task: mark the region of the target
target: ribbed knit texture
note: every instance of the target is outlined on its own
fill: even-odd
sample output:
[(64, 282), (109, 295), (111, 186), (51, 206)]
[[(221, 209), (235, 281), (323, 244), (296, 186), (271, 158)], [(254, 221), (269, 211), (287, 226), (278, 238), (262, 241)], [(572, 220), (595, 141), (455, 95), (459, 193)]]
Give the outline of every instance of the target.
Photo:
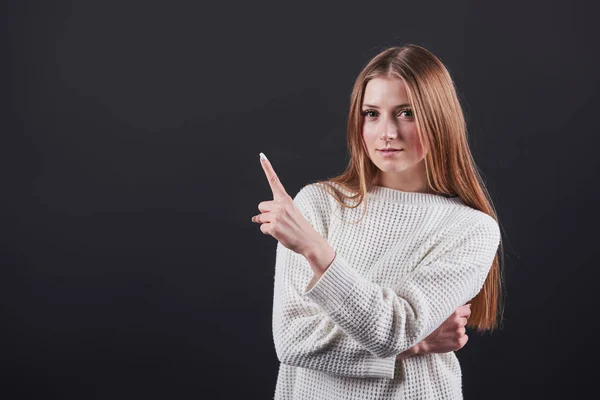
[(336, 255), (326, 272), (309, 288), (313, 273), (307, 259), (278, 243), (276, 253), (273, 313), (273, 336), (276, 353), (280, 363), (274, 398), (278, 400), (462, 399), (461, 368), (454, 352), (427, 354), (396, 360), (396, 356), (422, 340), (437, 328), (460, 306), (468, 302), (481, 290), (498, 248), (500, 237), (499, 226), (491, 216), (467, 206), (457, 197), (401, 191), (376, 185), (368, 192), (368, 211), (361, 222), (353, 223), (360, 218), (364, 205), (351, 209), (341, 207), (333, 197), (317, 184), (310, 184), (303, 187), (294, 198), (295, 206), (335, 250)]

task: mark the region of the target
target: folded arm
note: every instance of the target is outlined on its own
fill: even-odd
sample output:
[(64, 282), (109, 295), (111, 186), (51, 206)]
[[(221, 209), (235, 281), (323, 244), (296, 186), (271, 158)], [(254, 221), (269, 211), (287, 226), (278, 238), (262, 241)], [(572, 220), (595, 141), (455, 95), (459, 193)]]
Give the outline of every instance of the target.
[(445, 321), (455, 309), (469, 301), (481, 290), (497, 251), (500, 238), (499, 228), (494, 218), (486, 217), (477, 222), (459, 237), (447, 244), (448, 248), (435, 259), (416, 267), (414, 271), (394, 287), (382, 287), (360, 275), (341, 254), (337, 254), (323, 274), (315, 272), (317, 279), (312, 279), (313, 285), (302, 296), (307, 300), (320, 306), (337, 326), (372, 354), (382, 358), (386, 358), (404, 352), (423, 339)]

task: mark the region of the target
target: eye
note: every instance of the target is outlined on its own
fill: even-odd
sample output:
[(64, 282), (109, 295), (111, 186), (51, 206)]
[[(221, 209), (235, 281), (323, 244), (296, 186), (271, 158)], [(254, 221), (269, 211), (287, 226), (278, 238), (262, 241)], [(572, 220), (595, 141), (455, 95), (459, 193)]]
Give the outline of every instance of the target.
[(366, 111), (362, 111), (361, 114), (364, 116), (366, 116), (371, 113), (377, 113), (377, 111), (373, 110), (364, 110)]
[(406, 116), (409, 118), (412, 118), (413, 117), (413, 113), (411, 109), (405, 109), (401, 110), (401, 113), (406, 112), (410, 114)]
[[(373, 117), (373, 118), (377, 116), (377, 111), (373, 110), (365, 110), (360, 113), (364, 116), (366, 116)], [(400, 111), (400, 114), (405, 113), (407, 113), (406, 117), (408, 118), (412, 118), (414, 115), (413, 116), (413, 111), (410, 109), (404, 109)], [(373, 115), (370, 114), (374, 113), (373, 114)]]

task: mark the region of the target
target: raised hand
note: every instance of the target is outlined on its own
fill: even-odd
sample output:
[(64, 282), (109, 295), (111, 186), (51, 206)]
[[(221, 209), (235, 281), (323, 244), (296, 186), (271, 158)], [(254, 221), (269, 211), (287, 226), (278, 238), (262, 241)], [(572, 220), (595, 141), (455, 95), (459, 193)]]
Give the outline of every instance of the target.
[(258, 208), (262, 213), (252, 217), (252, 222), (261, 223), (260, 229), (265, 234), (269, 234), (275, 238), (285, 247), (299, 254), (306, 255), (309, 249), (323, 239), (322, 237), (303, 216), (295, 206), (292, 197), (289, 196), (274, 170), (271, 164), (264, 154), (260, 152), (261, 158), (261, 164), (265, 173), (272, 191), (273, 200), (259, 203)]

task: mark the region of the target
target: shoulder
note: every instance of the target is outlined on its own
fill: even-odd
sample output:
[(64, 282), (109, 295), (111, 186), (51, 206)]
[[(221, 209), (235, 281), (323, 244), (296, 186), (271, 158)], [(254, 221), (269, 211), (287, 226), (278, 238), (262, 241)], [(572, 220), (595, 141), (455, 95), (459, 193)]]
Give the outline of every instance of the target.
[(307, 184), (300, 188), (300, 190), (292, 197), (294, 202), (297, 206), (304, 207), (314, 205), (314, 203), (320, 201), (320, 197), (318, 191), (315, 189), (314, 184)]
[[(321, 182), (315, 183), (310, 183), (303, 186), (297, 193), (293, 198), (294, 202), (303, 205), (310, 205), (318, 208), (325, 206), (329, 207), (331, 194), (330, 191), (331, 189), (326, 188), (327, 185)], [(338, 185), (332, 184), (332, 186), (338, 187)]]
[(308, 213), (316, 216), (326, 214), (331, 210), (330, 196), (326, 189), (321, 184), (315, 183), (311, 183), (303, 186), (296, 194), (293, 198), (294, 203), (300, 211), (304, 214)]
[(500, 230), (499, 225), (495, 218), (488, 214), (480, 210), (471, 207), (461, 202), (449, 207), (444, 207), (445, 212), (439, 227), (443, 240), (447, 243), (453, 243), (473, 240), (499, 243), (500, 238)]
[(501, 239), (501, 234), (498, 222), (490, 215), (482, 211), (470, 208), (469, 217), (465, 218), (466, 226), (464, 226), (462, 230), (463, 234), (461, 235), (464, 240), (477, 242), (481, 244), (489, 245), (494, 247), (498, 246)]
[(311, 183), (302, 187), (293, 198), (294, 205), (300, 212), (322, 236), (327, 237), (328, 235), (333, 203), (334, 200), (324, 187), (318, 183)]
[(474, 217), (475, 220), (474, 224), (477, 229), (493, 234), (499, 235), (500, 231), (498, 222), (490, 215), (482, 211), (473, 209)]

